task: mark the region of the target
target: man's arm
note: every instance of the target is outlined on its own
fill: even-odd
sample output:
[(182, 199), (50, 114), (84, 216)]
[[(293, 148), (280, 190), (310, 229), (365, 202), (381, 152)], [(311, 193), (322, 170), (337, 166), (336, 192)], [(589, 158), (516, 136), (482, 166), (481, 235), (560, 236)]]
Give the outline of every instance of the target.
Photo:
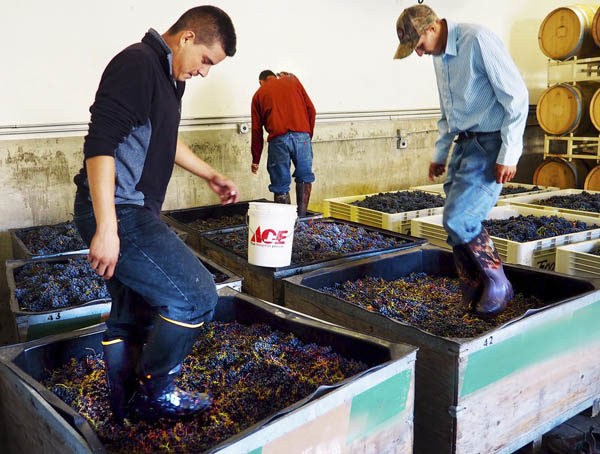
[(433, 160), (430, 164), (428, 175), (430, 180), (432, 180), (436, 177), (440, 176), (445, 172), (447, 158), (452, 141), (454, 139), (454, 135), (449, 132), (449, 127), (442, 99), (441, 93), (439, 92), (440, 88), (438, 85), (438, 91), (441, 114), (441, 119), (437, 122), (438, 130), (438, 138), (435, 143), (435, 148)]
[(516, 171), (516, 166), (523, 150), (523, 135), (529, 109), (528, 103), (529, 95), (525, 84), (514, 62), (501, 41), (495, 34), (486, 30), (477, 38), (475, 50), (480, 53), (483, 64), (481, 69), (485, 71), (498, 100), (504, 109), (505, 114), (501, 129), (502, 145), (497, 159), (495, 172), (498, 183), (504, 183), (511, 180)]
[(115, 162), (113, 157), (107, 156), (98, 156), (87, 159), (85, 162), (96, 224), (96, 231), (92, 239), (88, 256), (88, 261), (99, 276), (109, 279), (113, 276), (115, 267), (119, 256), (120, 243), (118, 235), (116, 212), (114, 200), (115, 182)]
[(316, 111), (314, 106), (310, 98), (306, 92), (303, 86), (297, 78), (295, 78), (298, 84), (306, 106), (310, 127), (310, 137), (312, 138), (314, 131), (315, 122), (316, 116)]
[(140, 51), (127, 51), (119, 54), (110, 62), (103, 74), (94, 103), (90, 109), (91, 115), (89, 130), (84, 142), (85, 164), (96, 223), (96, 231), (91, 242), (88, 260), (97, 274), (107, 279), (112, 277), (118, 259), (120, 247), (114, 199), (115, 185), (115, 168), (114, 153), (118, 146), (134, 127), (144, 124), (148, 119), (152, 89), (152, 84), (148, 72), (140, 69), (146, 67), (146, 57)]
[(252, 99), (251, 110), (251, 147), (252, 161), (251, 170), (255, 175), (257, 172), (264, 144), (263, 133), (263, 125), (262, 116), (260, 108), (260, 104), (256, 93)]
[(437, 122), (438, 130), (438, 137), (435, 143), (435, 149), (432, 163), (445, 167), (447, 159), (455, 134), (450, 133), (449, 130), (448, 114), (445, 110), (442, 93), (443, 91), (448, 89), (443, 82), (444, 66), (442, 59), (434, 56), (434, 65), (436, 76), (436, 80), (438, 91), (438, 95), (441, 114), (441, 119)]
[(222, 204), (234, 203), (238, 201), (239, 193), (234, 183), (229, 178), (225, 177), (219, 173), (207, 163), (194, 154), (192, 150), (182, 141), (178, 137), (175, 160), (175, 163), (186, 170), (206, 180), (210, 188), (220, 197)]

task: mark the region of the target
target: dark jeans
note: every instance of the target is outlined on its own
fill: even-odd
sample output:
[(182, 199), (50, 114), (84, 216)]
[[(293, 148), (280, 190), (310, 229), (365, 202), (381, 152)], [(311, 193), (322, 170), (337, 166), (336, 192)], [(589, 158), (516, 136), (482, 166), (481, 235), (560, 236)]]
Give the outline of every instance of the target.
[[(144, 339), (155, 315), (159, 314), (170, 320), (194, 325), (212, 318), (217, 299), (216, 289), (212, 275), (178, 236), (149, 210), (142, 207), (117, 205), (118, 233), (120, 241), (120, 252), (114, 275), (107, 283), (112, 300), (112, 307), (104, 340), (123, 338)], [(74, 207), (74, 221), (84, 241), (89, 245), (96, 230), (96, 225), (91, 203), (82, 194), (77, 194)]]
[(502, 189), (502, 185), (496, 182), (494, 171), (496, 162), (502, 144), (501, 133), (493, 133), (461, 140), (456, 144), (448, 167), (446, 181), (444, 185), (446, 196), (443, 215), (443, 223), (448, 235), (447, 243), (451, 246), (455, 246), (469, 242), (481, 232), (482, 227), (481, 223), (496, 203)]
[[(274, 138), (269, 142), (267, 167), (270, 177), (271, 183), (268, 188), (270, 192), (282, 194), (290, 192), (291, 177), (294, 176), (296, 183), (311, 183), (315, 181), (315, 176), (312, 170), (312, 161), (313, 157), (311, 140), (309, 134), (304, 132), (291, 132)], [(290, 165), (292, 161), (295, 167), (293, 175), (290, 175)]]

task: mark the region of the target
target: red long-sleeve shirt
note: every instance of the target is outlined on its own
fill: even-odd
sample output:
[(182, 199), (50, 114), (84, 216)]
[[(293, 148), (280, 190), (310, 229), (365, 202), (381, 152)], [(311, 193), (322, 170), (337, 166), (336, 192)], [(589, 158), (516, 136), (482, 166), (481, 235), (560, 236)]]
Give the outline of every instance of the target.
[(254, 165), (259, 163), (263, 147), (263, 126), (269, 134), (266, 141), (270, 141), (275, 137), (291, 132), (308, 132), (312, 138), (314, 128), (316, 113), (315, 109), (303, 86), (297, 78), (292, 76), (282, 76), (279, 78), (271, 77), (266, 80), (253, 96), (251, 108), (252, 124), (252, 144), (251, 148)]

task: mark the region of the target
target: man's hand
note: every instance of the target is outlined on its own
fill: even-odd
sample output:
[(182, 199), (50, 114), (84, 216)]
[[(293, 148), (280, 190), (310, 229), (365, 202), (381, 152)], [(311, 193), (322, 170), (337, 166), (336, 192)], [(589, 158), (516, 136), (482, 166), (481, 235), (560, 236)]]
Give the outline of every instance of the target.
[(500, 184), (506, 183), (512, 180), (516, 172), (517, 166), (508, 166), (495, 163), (495, 172), (496, 182)]
[(251, 170), (253, 174), (258, 174), (259, 164), (252, 163), (251, 166)]
[(428, 175), (429, 173), (429, 179), (433, 181), (434, 177), (437, 177), (441, 175), (445, 172), (446, 165), (433, 162), (431, 162), (430, 165)]
[(97, 274), (107, 280), (112, 277), (118, 260), (120, 247), (120, 242), (116, 228), (105, 231), (97, 229), (92, 239), (88, 256), (88, 261)]
[(233, 182), (228, 178), (216, 173), (213, 177), (207, 180), (209, 186), (219, 197), (221, 201), (221, 204), (225, 204), (236, 203), (239, 197), (237, 188)]

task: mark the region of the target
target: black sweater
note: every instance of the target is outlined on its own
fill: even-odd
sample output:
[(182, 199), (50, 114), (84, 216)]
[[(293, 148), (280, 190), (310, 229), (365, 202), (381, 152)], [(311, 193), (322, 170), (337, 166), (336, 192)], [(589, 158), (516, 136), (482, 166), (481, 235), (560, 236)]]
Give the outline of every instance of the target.
[(94, 103), (90, 108), (91, 116), (88, 133), (84, 143), (84, 166), (74, 180), (80, 191), (89, 196), (89, 189), (85, 167), (85, 160), (97, 156), (104, 155), (114, 157), (116, 170), (115, 189), (115, 204), (132, 204), (146, 207), (159, 215), (174, 164), (182, 97), (186, 83), (174, 80), (171, 74), (170, 49), (157, 32), (151, 29), (139, 43), (130, 46), (114, 57), (103, 73)]

